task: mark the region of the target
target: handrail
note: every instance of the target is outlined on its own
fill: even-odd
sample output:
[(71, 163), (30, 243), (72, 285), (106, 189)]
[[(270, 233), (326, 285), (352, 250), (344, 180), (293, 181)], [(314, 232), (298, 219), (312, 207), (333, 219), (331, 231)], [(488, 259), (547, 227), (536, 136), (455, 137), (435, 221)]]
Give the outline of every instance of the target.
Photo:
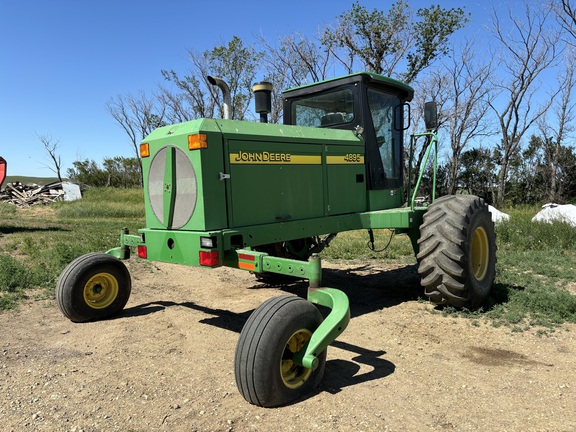
[[(436, 191), (437, 161), (438, 157), (438, 138), (436, 134), (432, 132), (425, 132), (411, 135), (410, 155), (409, 164), (409, 170), (408, 191), (407, 196), (411, 196), (411, 210), (414, 210), (416, 197), (428, 160), (432, 147), (434, 147), (433, 174), (432, 197), (432, 201), (435, 201)], [(411, 190), (412, 169), (414, 142), (418, 137), (426, 137), (427, 145), (426, 151), (421, 165), (417, 181), (413, 193)]]

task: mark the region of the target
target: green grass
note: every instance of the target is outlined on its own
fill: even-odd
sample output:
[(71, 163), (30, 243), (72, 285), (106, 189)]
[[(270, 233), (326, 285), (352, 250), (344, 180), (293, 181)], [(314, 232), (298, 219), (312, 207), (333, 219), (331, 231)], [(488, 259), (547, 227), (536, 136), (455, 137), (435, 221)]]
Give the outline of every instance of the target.
[(12, 183), (19, 182), (23, 184), (32, 184), (45, 185), (58, 182), (60, 180), (56, 177), (37, 177), (21, 176), (17, 176), (7, 175), (4, 184), (8, 183)]
[(53, 296), (56, 279), (64, 267), (75, 258), (88, 252), (103, 251), (118, 246), (120, 229), (127, 227), (134, 232), (144, 225), (143, 195), (141, 189), (91, 189), (84, 194), (83, 200), (53, 203), (49, 206), (37, 206), (27, 209), (21, 209), (4, 203), (0, 205), (0, 282), (0, 310), (12, 308), (33, 289), (40, 290), (47, 296)]
[(372, 260), (370, 259), (399, 261), (403, 263), (410, 262), (415, 262), (411, 243), (408, 237), (404, 235), (393, 236), (391, 230), (374, 230), (374, 250), (369, 248), (369, 236), (366, 230), (346, 232), (337, 235), (328, 248), (323, 251), (322, 256), (328, 259), (337, 260)]
[[(55, 203), (48, 206), (22, 209), (0, 202), (0, 310), (12, 308), (33, 289), (53, 297), (56, 279), (64, 267), (76, 257), (88, 252), (105, 251), (118, 245), (120, 229), (127, 227), (133, 232), (145, 225), (142, 189), (97, 188), (88, 190), (80, 201)], [(507, 326), (515, 331), (536, 328), (538, 332), (548, 332), (565, 322), (576, 323), (576, 295), (569, 293), (566, 286), (576, 293), (576, 229), (564, 223), (544, 224), (530, 222), (539, 209), (534, 206), (503, 210), (511, 215), (511, 221), (497, 225), (498, 259), (496, 281), (489, 297), (479, 311), (457, 311), (452, 308), (434, 309), (435, 312), (450, 316), (469, 318), (472, 326), (488, 323), (497, 326)], [(391, 234), (389, 230), (375, 230), (375, 251), (367, 247), (369, 238), (366, 231), (341, 232), (321, 255), (327, 260), (374, 261), (399, 264), (415, 264), (410, 239), (404, 235), (395, 236), (388, 245)]]
[[(497, 273), (495, 284), (489, 297), (479, 312), (458, 312), (449, 307), (444, 310), (445, 314), (477, 319), (480, 315), (496, 326), (506, 325), (516, 332), (537, 327), (539, 334), (554, 330), (556, 326), (568, 322), (576, 324), (576, 229), (565, 223), (556, 222), (552, 224), (531, 222), (532, 217), (540, 210), (534, 206), (503, 210), (511, 216), (510, 221), (496, 225), (498, 253)], [(572, 287), (572, 293), (565, 288)]]

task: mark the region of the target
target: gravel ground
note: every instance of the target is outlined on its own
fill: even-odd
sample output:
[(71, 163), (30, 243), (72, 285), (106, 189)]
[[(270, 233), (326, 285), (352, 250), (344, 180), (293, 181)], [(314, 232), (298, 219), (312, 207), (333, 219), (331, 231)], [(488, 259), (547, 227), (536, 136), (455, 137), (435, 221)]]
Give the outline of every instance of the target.
[(575, 376), (576, 326), (566, 325), (545, 336), (538, 336), (535, 331), (516, 333), (507, 328), (495, 328), (487, 322), (451, 318), (432, 313), (433, 306), (418, 300), (421, 291), (414, 266), (376, 266), (372, 263), (325, 263), (324, 284), (344, 290), (350, 296), (352, 317), (349, 327), (329, 349), (325, 375), (317, 391), (290, 406), (268, 409), (248, 404), (237, 391), (233, 371), (234, 352), (239, 333), (250, 312), (269, 297), (290, 293), (306, 296), (306, 285), (300, 282), (280, 289), (260, 286), (249, 273), (226, 268), (212, 270), (128, 261), (133, 280), (133, 294), (123, 314), (111, 320), (76, 325), (62, 316), (53, 300), (28, 300), (16, 311), (0, 314), (0, 414), (4, 431), (301, 431), (576, 431), (576, 380)]

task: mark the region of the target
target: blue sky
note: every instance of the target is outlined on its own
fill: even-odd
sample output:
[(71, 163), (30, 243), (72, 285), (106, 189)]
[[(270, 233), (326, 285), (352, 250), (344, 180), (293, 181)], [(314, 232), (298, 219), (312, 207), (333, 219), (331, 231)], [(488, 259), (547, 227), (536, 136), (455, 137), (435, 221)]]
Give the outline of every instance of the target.
[[(262, 34), (270, 40), (296, 32), (313, 36), (320, 26), (334, 22), (336, 17), (353, 4), (353, 0), (292, 0), (273, 7), (270, 2), (256, 1), (136, 0), (0, 0), (0, 153), (8, 162), (8, 175), (52, 176), (51, 165), (37, 135), (47, 135), (60, 142), (58, 151), (63, 161), (63, 175), (76, 159), (92, 159), (99, 163), (106, 157), (134, 155), (128, 138), (107, 112), (104, 105), (114, 96), (151, 90), (162, 80), (161, 69), (173, 69), (182, 74), (188, 68), (187, 49), (202, 52), (229, 41), (234, 34), (249, 43), (254, 41), (254, 34)], [(467, 31), (477, 31), (487, 19), (486, 7), (474, 2), (466, 2), (466, 10), (472, 13), (473, 21)], [(457, 1), (433, 1), (411, 0), (410, 7), (416, 8), (439, 3), (444, 7), (456, 7), (464, 3)], [(393, 1), (368, 0), (359, 2), (371, 10), (375, 8), (388, 10)]]

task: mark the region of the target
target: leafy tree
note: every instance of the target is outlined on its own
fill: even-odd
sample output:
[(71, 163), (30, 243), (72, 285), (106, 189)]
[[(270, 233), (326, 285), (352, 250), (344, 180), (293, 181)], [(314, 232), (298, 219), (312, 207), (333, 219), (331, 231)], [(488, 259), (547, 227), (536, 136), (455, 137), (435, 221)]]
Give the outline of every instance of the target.
[(564, 150), (565, 155), (564, 158), (564, 165), (562, 169), (562, 182), (560, 183), (561, 187), (559, 192), (566, 202), (576, 204), (576, 153), (574, 147), (565, 147)]
[(483, 198), (490, 204), (494, 203), (495, 195), (495, 163), (497, 156), (494, 152), (489, 149), (478, 147), (462, 152), (459, 170), (457, 189)]
[[(348, 70), (352, 73), (354, 60), (359, 59), (369, 71), (399, 78), (408, 83), (412, 82), (418, 75), (438, 58), (449, 53), (448, 41), (451, 35), (466, 24), (469, 18), (462, 8), (444, 9), (437, 5), (426, 8), (421, 8), (414, 12), (410, 10), (407, 1), (397, 0), (387, 13), (376, 9), (370, 12), (356, 1), (350, 9), (339, 16), (337, 25), (332, 29), (328, 29), (323, 33), (322, 42)], [(398, 72), (400, 67), (404, 68), (404, 72)]]
[(140, 185), (139, 168), (139, 164), (137, 158), (117, 157), (103, 159), (103, 170), (108, 174), (107, 186), (123, 187), (125, 188), (132, 187), (136, 187)]
[[(547, 202), (563, 203), (572, 201), (575, 197), (573, 186), (574, 177), (573, 173), (576, 166), (576, 158), (572, 147), (558, 146), (554, 138), (532, 135), (526, 148), (522, 152), (512, 159), (510, 166), (510, 174), (507, 186), (508, 190), (507, 199), (516, 204), (521, 203), (527, 203), (531, 204)], [(552, 198), (549, 194), (552, 183), (559, 186)]]
[(165, 79), (176, 86), (176, 93), (167, 87), (162, 87), (161, 98), (168, 108), (167, 119), (180, 121), (198, 118), (204, 118), (223, 117), (223, 102), (220, 90), (209, 84), (206, 77), (210, 75), (218, 76), (226, 81), (230, 89), (232, 103), (230, 115), (232, 119), (245, 120), (247, 116), (247, 112), (252, 96), (252, 86), (263, 54), (255, 51), (252, 47), (247, 47), (239, 37), (235, 36), (227, 45), (221, 45), (199, 54), (189, 49), (191, 68), (188, 74), (181, 77), (173, 70), (162, 70)]
[(75, 161), (73, 164), (74, 168), (69, 168), (67, 174), (70, 179), (90, 186), (101, 187), (140, 187), (140, 167), (138, 158), (118, 157), (112, 158), (105, 158), (101, 166), (92, 160)]
[(507, 200), (515, 204), (525, 203), (526, 204), (533, 204), (538, 202), (545, 198), (547, 189), (549, 171), (549, 167), (547, 163), (547, 148), (550, 149), (550, 143), (547, 143), (540, 137), (532, 135), (526, 148), (511, 158), (509, 165), (509, 178), (507, 182)]
[(81, 161), (73, 161), (73, 168), (69, 168), (67, 171), (67, 175), (69, 179), (75, 181), (88, 185), (98, 187), (106, 186), (108, 176), (98, 165), (94, 160), (85, 160)]

